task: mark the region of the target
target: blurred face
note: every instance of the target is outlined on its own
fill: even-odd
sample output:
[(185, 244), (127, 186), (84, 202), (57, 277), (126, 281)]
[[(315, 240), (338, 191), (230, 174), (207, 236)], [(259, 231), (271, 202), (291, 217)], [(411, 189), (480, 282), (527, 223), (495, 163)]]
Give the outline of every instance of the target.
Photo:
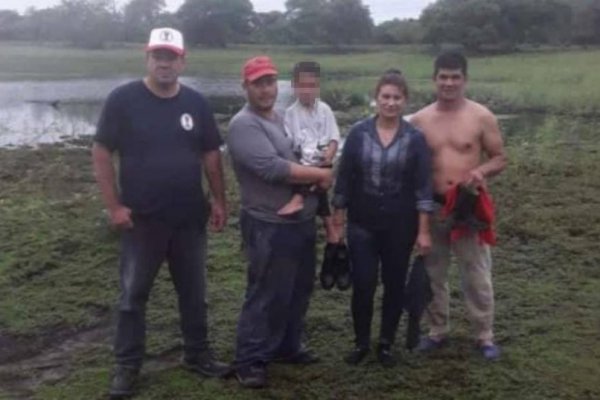
[(381, 86), (375, 98), (378, 116), (386, 118), (398, 118), (401, 116), (406, 104), (407, 99), (403, 91), (398, 86), (391, 84), (388, 84)]
[(302, 105), (307, 106), (312, 106), (320, 93), (320, 78), (316, 75), (312, 73), (306, 72), (300, 72), (297, 77), (293, 82), (294, 92), (296, 97)]
[(444, 101), (451, 101), (462, 98), (464, 95), (466, 84), (466, 77), (460, 69), (440, 69), (434, 77), (434, 83), (436, 87), (437, 95), (438, 99)]
[(277, 75), (267, 75), (250, 82), (244, 82), (243, 86), (246, 91), (248, 101), (252, 107), (261, 112), (267, 112), (273, 109), (277, 96), (278, 92), (277, 79)]
[(156, 49), (147, 53), (147, 68), (148, 76), (156, 85), (163, 87), (168, 87), (176, 84), (178, 78), (183, 71), (185, 66), (185, 58), (168, 49)]

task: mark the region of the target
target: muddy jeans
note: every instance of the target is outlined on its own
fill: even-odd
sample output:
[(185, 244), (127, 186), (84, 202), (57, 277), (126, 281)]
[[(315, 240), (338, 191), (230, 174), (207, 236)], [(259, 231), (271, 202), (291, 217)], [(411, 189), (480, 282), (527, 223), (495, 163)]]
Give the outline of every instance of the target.
[(480, 341), (493, 340), (494, 299), (491, 273), (492, 265), (490, 249), (488, 245), (479, 243), (479, 238), (475, 233), (459, 239), (455, 243), (450, 243), (449, 231), (441, 226), (439, 210), (432, 218), (431, 231), (433, 244), (431, 253), (426, 259), (426, 266), (431, 282), (433, 299), (427, 310), (427, 318), (430, 328), (429, 335), (433, 337), (442, 337), (447, 335), (449, 331), (449, 297), (448, 274), (451, 251), (456, 256), (461, 278), (462, 289), (467, 311), (473, 327), (475, 338)]
[(134, 228), (122, 232), (121, 247), (120, 280), (121, 291), (118, 310), (118, 318), (114, 348), (117, 364), (140, 368), (145, 350), (145, 316), (146, 304), (157, 273), (163, 261), (168, 260), (169, 270), (178, 296), (181, 327), (184, 340), (185, 357), (193, 357), (208, 347), (205, 294), (205, 278), (206, 232), (205, 227), (199, 224), (192, 224), (180, 227), (173, 227), (159, 220), (150, 218), (134, 218)]
[(266, 363), (274, 358), (293, 355), (301, 350), (305, 315), (309, 305), (309, 299), (313, 289), (315, 273), (315, 251), (316, 229), (314, 220), (297, 223), (280, 224), (263, 222), (242, 211), (240, 219), (242, 237), (248, 265), (245, 300), (238, 322), (235, 364), (239, 366), (260, 362)]

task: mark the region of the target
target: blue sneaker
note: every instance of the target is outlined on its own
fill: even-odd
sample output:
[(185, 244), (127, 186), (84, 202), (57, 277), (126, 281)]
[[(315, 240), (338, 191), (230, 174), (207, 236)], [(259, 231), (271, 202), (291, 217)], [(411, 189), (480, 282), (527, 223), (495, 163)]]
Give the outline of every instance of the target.
[(421, 353), (428, 353), (433, 351), (438, 350), (444, 347), (448, 344), (448, 339), (445, 337), (438, 339), (434, 339), (428, 336), (423, 336), (415, 349), (416, 352)]
[(499, 359), (501, 354), (501, 350), (500, 347), (494, 344), (489, 344), (485, 345), (481, 345), (479, 346), (479, 350), (484, 359), (488, 361), (495, 361)]

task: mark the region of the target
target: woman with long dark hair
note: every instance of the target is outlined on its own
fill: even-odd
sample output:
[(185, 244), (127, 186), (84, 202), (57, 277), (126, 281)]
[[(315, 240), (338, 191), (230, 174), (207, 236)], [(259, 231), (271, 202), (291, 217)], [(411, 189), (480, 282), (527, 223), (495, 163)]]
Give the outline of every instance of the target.
[(377, 350), (377, 357), (381, 364), (388, 367), (395, 365), (395, 358), (391, 350), (395, 337), (403, 305), (405, 281), (411, 253), (416, 242), (418, 252), (426, 254), (432, 245), (429, 230), (429, 214), (433, 211), (430, 158), (429, 151), (423, 134), (407, 122), (402, 117), (408, 98), (408, 86), (401, 72), (397, 70), (388, 70), (378, 81), (375, 90), (376, 115), (360, 121), (351, 128), (344, 145), (332, 202), (335, 209), (334, 220), (338, 230), (342, 230), (347, 216), (347, 238), (352, 266), (352, 279), (353, 289), (351, 306), (355, 337), (355, 348), (345, 357), (348, 364), (358, 364), (368, 354), (370, 346), (370, 335), (374, 296), (380, 271), (384, 290), (382, 304), (381, 327)]

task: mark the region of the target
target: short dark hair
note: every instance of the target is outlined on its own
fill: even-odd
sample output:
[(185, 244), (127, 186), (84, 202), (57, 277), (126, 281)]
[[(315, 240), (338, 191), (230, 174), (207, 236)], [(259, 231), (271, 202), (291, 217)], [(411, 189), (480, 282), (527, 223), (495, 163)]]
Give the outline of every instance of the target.
[(441, 54), (437, 57), (434, 63), (434, 76), (438, 76), (437, 75), (440, 69), (448, 69), (453, 70), (460, 69), (464, 76), (467, 76), (468, 65), (467, 60), (463, 54), (455, 51), (449, 51)]
[(302, 61), (297, 63), (296, 63), (293, 69), (293, 77), (296, 82), (301, 72), (302, 73), (309, 73), (313, 74), (318, 77), (320, 77), (320, 63), (313, 61)]
[(375, 90), (375, 98), (379, 93), (379, 92), (383, 86), (388, 85), (393, 85), (397, 87), (403, 93), (405, 97), (409, 97), (409, 92), (408, 85), (405, 78), (403, 74), (400, 70), (396, 69), (387, 69), (379, 79), (376, 85)]

